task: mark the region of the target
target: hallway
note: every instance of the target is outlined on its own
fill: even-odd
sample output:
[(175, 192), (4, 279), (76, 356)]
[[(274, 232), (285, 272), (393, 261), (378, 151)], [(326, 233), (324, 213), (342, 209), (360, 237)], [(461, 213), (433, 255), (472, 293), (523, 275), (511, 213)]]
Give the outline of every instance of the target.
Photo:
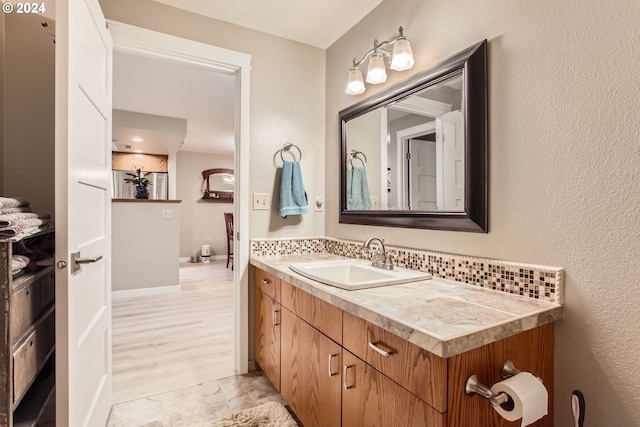
[(235, 375), (234, 362), (233, 272), (225, 267), (226, 260), (218, 260), (208, 264), (180, 264), (180, 293), (113, 300), (113, 403), (107, 427), (157, 427), (204, 426), (236, 410), (249, 408), (268, 401), (285, 402), (260, 370), (244, 375)]
[(113, 401), (114, 405), (227, 377), (234, 374), (234, 331), (233, 272), (225, 267), (224, 261), (215, 261), (210, 264), (180, 264), (180, 292), (169, 294), (113, 300)]

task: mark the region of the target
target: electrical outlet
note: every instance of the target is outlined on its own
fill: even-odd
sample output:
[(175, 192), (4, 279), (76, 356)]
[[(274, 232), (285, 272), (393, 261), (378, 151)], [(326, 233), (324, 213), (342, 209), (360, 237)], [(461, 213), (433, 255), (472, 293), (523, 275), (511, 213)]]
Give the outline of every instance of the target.
[(171, 209), (164, 209), (162, 212), (162, 218), (165, 219), (169, 219), (173, 218), (173, 210)]
[(269, 193), (253, 193), (253, 209), (256, 210), (269, 210), (270, 208), (270, 202)]
[(323, 196), (315, 196), (314, 210), (317, 212), (322, 212), (324, 209), (324, 200)]
[(380, 208), (379, 204), (379, 200), (378, 196), (370, 196), (371, 208), (372, 210), (376, 210)]

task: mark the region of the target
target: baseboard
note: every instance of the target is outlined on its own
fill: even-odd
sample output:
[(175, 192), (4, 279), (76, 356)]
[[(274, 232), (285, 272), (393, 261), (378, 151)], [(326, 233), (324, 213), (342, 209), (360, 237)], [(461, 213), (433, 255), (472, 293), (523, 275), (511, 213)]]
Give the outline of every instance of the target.
[[(221, 254), (223, 255), (217, 255), (209, 257), (213, 260), (225, 260), (227, 259), (227, 255), (225, 254)], [(179, 260), (180, 263), (189, 263), (191, 259), (189, 258), (191, 257), (180, 257)]]
[(135, 289), (116, 291), (112, 291), (112, 300), (114, 300), (133, 297), (159, 295), (173, 293), (178, 293), (180, 290), (180, 285), (170, 285), (172, 286), (167, 286)]

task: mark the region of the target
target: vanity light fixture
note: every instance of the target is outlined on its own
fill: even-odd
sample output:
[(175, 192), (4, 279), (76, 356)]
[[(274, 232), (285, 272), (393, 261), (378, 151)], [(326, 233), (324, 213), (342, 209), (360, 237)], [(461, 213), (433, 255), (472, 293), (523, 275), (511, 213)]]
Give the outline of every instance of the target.
[[(403, 27), (399, 26), (399, 35), (391, 40), (380, 43), (374, 39), (374, 47), (370, 50), (358, 61), (354, 57), (353, 65), (349, 70), (348, 81), (346, 93), (352, 95), (362, 94), (365, 90), (365, 86), (360, 66), (369, 58), (369, 64), (366, 82), (372, 84), (379, 84), (385, 82), (387, 78), (385, 60), (390, 60), (390, 68), (397, 71), (402, 71), (407, 70), (413, 67), (414, 61), (410, 44), (408, 40), (403, 34)], [(392, 52), (388, 49), (393, 46)]]

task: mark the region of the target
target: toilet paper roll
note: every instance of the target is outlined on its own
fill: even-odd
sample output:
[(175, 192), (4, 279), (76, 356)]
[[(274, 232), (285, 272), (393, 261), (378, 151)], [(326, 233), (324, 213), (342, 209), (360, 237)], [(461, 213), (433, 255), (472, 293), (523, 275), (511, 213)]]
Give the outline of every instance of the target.
[(521, 372), (514, 376), (493, 385), (490, 389), (496, 394), (503, 392), (507, 393), (514, 402), (514, 406), (512, 410), (507, 410), (500, 406), (495, 409), (502, 417), (509, 421), (514, 421), (522, 417), (522, 427), (530, 425), (544, 416), (548, 414), (548, 393), (543, 383), (530, 373), (526, 372)]

